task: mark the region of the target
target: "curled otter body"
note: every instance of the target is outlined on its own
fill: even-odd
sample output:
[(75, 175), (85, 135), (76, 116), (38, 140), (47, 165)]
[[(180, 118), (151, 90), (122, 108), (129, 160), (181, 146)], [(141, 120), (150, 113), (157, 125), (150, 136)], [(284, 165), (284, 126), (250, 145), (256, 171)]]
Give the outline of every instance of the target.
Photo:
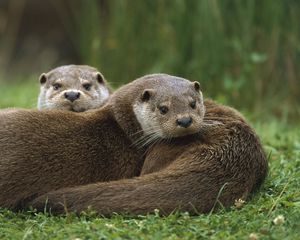
[[(198, 134), (194, 136), (191, 136), (183, 138), (175, 138), (170, 141), (166, 142), (162, 141), (160, 144), (156, 144), (148, 150), (147, 158), (146, 158), (142, 168), (141, 175), (147, 174), (162, 170), (172, 163), (174, 160), (182, 154), (186, 154), (187, 149), (197, 148), (197, 145), (208, 143), (212, 144), (214, 142), (221, 144), (223, 143), (217, 141), (223, 139), (225, 134), (228, 131), (226, 123), (234, 123), (238, 124), (245, 123), (245, 119), (239, 112), (234, 109), (230, 107), (219, 105), (211, 100), (206, 100), (205, 105), (207, 110), (202, 124)], [(195, 146), (190, 146), (190, 144), (196, 142)], [(224, 147), (226, 143), (224, 141), (223, 145)], [(162, 156), (161, 152), (165, 153)]]
[(99, 108), (104, 105), (107, 101), (111, 92), (111, 91), (106, 81), (101, 73), (95, 68), (85, 65), (67, 65), (65, 66), (61, 66), (41, 75), (39, 79), (41, 86), (38, 101), (38, 109), (54, 109), (67, 110), (77, 112), (82, 112), (91, 109)]
[[(135, 116), (134, 105), (138, 109), (152, 97), (157, 96), (155, 91), (165, 91), (167, 96), (173, 101), (185, 94), (195, 98), (200, 103), (201, 99), (197, 83), (192, 83), (184, 79), (159, 74), (144, 77), (129, 84), (117, 91), (105, 106), (97, 110), (80, 113), (54, 110), (48, 111), (28, 110), (0, 111), (0, 207), (6, 207), (12, 209), (22, 209), (27, 206), (29, 201), (49, 191), (65, 187), (81, 185), (102, 181), (107, 181), (138, 176), (141, 170), (147, 147), (137, 147), (135, 143), (143, 136), (144, 132)], [(202, 111), (200, 107), (190, 111), (194, 121), (187, 126), (184, 117), (188, 108), (181, 108), (173, 112), (179, 118), (169, 118), (159, 113), (159, 118), (163, 123), (177, 135), (182, 135), (197, 132), (202, 120)], [(189, 106), (191, 100), (183, 99), (181, 103)], [(154, 111), (160, 112), (159, 106), (155, 106)], [(160, 134), (164, 134), (163, 128), (161, 128)], [(158, 85), (162, 86), (157, 89)]]
[[(52, 213), (62, 213), (66, 210), (79, 212), (90, 207), (101, 214), (108, 215), (114, 213), (146, 214), (158, 208), (162, 214), (168, 214), (175, 210), (181, 210), (193, 213), (203, 213), (211, 211), (217, 203), (221, 203), (225, 207), (233, 204), (236, 199), (245, 199), (261, 185), (267, 173), (268, 166), (267, 161), (258, 137), (242, 116), (234, 109), (217, 104), (212, 101), (204, 101), (206, 111), (200, 127), (196, 132), (186, 135), (176, 132), (175, 137), (170, 137), (170, 133), (167, 134), (167, 141), (152, 142), (146, 146), (145, 161), (141, 176), (131, 179), (126, 179), (104, 183), (100, 182), (81, 186), (61, 189), (47, 193), (33, 200), (28, 204), (42, 211), (46, 202)], [(128, 102), (124, 101), (124, 94), (131, 94), (132, 88), (125, 88), (111, 98), (111, 105), (120, 107), (114, 113), (123, 115), (123, 120), (132, 124), (127, 130), (121, 125), (128, 135), (136, 132), (134, 121), (142, 120), (135, 117), (132, 105), (128, 106)], [(156, 100), (161, 104), (165, 99), (158, 101), (159, 97), (164, 98), (165, 93), (170, 94), (166, 89), (161, 89), (163, 82), (158, 82), (150, 87), (156, 91)], [(157, 75), (149, 78), (158, 79), (166, 79), (170, 81), (177, 81), (173, 77), (164, 75)], [(149, 105), (145, 105), (139, 109), (150, 113), (146, 109), (151, 109)], [(145, 79), (144, 88), (149, 88), (148, 83)], [(146, 94), (147, 99), (151, 101), (151, 94)], [(134, 93), (142, 93), (135, 88)], [(127, 114), (122, 114), (125, 108)], [(165, 136), (163, 131), (156, 131), (161, 133)], [(161, 125), (164, 130), (168, 129)]]

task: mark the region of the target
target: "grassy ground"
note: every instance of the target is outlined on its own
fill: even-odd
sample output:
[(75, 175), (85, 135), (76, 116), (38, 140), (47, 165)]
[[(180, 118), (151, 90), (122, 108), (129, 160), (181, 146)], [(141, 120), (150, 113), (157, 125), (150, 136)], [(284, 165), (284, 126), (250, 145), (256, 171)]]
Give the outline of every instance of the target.
[[(115, 216), (109, 219), (98, 217), (91, 213), (76, 217), (72, 215), (65, 217), (56, 217), (38, 213), (13, 213), (4, 209), (0, 210), (0, 239), (163, 239), (197, 239), (201, 238), (208, 239), (299, 239), (300, 229), (300, 125), (288, 125), (275, 120), (265, 123), (253, 121), (254, 126), (261, 137), (266, 150), (269, 155), (270, 169), (268, 178), (260, 192), (240, 208), (234, 207), (210, 215), (190, 216), (185, 213), (176, 213), (167, 217), (160, 217), (156, 214), (132, 218), (127, 216)], [(35, 107), (38, 90), (38, 85), (17, 84), (6, 86), (0, 83), (1, 92), (0, 99), (0, 108), (17, 106), (22, 107)], [(280, 216), (283, 215), (284, 221)]]

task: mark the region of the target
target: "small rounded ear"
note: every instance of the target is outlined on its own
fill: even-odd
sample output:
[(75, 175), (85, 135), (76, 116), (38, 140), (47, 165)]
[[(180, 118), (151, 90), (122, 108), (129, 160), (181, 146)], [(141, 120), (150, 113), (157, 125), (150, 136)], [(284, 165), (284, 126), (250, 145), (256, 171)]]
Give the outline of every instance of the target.
[(143, 102), (147, 102), (154, 94), (156, 92), (152, 89), (145, 89), (142, 94), (141, 99)]
[(197, 92), (201, 91), (201, 86), (199, 82), (195, 81), (193, 83), (194, 87)]
[(104, 84), (104, 80), (105, 82), (104, 77), (100, 72), (97, 72), (96, 77), (96, 78), (98, 82), (98, 83), (103, 84)]
[(46, 83), (47, 79), (46, 73), (42, 73), (39, 78), (39, 81), (41, 85), (44, 85)]

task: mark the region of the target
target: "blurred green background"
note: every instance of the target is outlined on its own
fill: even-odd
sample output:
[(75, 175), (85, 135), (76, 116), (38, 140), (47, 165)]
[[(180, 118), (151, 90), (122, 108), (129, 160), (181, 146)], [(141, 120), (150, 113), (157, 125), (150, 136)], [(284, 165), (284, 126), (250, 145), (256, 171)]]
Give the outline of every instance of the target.
[(87, 64), (97, 67), (115, 87), (119, 86), (145, 74), (157, 72), (164, 72), (199, 81), (202, 85), (206, 97), (212, 97), (224, 103), (229, 104), (255, 117), (266, 119), (275, 117), (286, 122), (297, 121), (300, 115), (300, 1), (294, 0), (42, 0), (0, 0), (0, 107), (16, 106), (27, 107), (35, 107), (38, 90), (38, 76), (56, 66), (67, 64)]

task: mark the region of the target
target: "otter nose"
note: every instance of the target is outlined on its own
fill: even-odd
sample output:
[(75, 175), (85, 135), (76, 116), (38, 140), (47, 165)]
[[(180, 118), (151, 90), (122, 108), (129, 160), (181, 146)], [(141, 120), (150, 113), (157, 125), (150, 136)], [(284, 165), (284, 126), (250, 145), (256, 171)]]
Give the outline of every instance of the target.
[(179, 125), (181, 127), (187, 128), (188, 127), (192, 124), (192, 118), (190, 117), (184, 117), (176, 120), (178, 126)]
[(75, 101), (75, 100), (80, 98), (80, 92), (70, 91), (69, 92), (65, 92), (65, 98), (72, 102)]

